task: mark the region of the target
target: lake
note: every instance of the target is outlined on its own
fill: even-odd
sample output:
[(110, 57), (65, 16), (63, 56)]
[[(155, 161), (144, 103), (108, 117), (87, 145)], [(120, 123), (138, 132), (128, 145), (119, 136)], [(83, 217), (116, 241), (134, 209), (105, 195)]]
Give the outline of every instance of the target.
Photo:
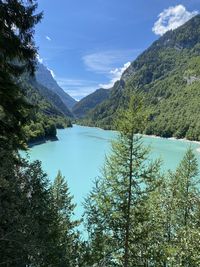
[[(112, 140), (116, 137), (117, 133), (113, 131), (106, 131), (98, 128), (86, 127), (75, 125), (73, 127), (61, 130), (58, 130), (58, 141), (47, 142), (43, 144), (37, 145), (31, 148), (28, 153), (31, 160), (39, 159), (42, 163), (43, 169), (48, 175), (51, 180), (53, 180), (59, 169), (66, 178), (71, 192), (74, 196), (74, 202), (77, 203), (76, 216), (81, 216), (83, 210), (82, 205), (84, 199), (92, 188), (94, 179), (100, 175), (100, 170), (104, 163), (105, 155), (109, 154), (110, 142)], [(191, 145), (197, 156), (200, 164), (200, 155), (197, 151), (200, 145), (196, 143), (187, 141), (161, 138), (150, 137), (144, 136), (143, 139), (145, 145), (151, 146), (151, 158), (161, 158), (163, 161), (163, 170), (171, 169), (175, 169), (182, 158), (187, 148)]]

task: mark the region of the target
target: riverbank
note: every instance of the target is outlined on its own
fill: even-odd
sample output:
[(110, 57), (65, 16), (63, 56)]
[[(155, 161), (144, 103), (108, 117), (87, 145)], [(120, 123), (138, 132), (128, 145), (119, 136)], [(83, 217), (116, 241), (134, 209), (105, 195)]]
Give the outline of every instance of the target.
[(70, 125), (65, 127), (60, 125), (55, 125), (57, 126), (56, 129), (55, 135), (49, 136), (42, 136), (40, 139), (39, 137), (34, 140), (30, 141), (27, 142), (28, 149), (29, 148), (31, 148), (37, 145), (40, 145), (48, 142), (52, 142), (57, 141), (59, 140), (57, 136), (57, 131), (63, 129), (61, 130), (68, 128), (72, 128), (73, 126), (71, 123)]
[(30, 142), (28, 142), (27, 146), (28, 144), (28, 148), (33, 148), (35, 146), (43, 144), (48, 142), (52, 142), (57, 141), (59, 140), (57, 136), (53, 137), (45, 138), (43, 138), (39, 140)]
[(181, 141), (190, 143), (197, 144), (199, 145), (199, 148), (196, 149), (197, 152), (200, 153), (200, 145), (200, 141), (190, 140), (189, 140), (185, 138), (178, 138), (172, 137), (166, 138), (168, 137), (162, 137), (154, 135), (150, 135), (142, 134), (142, 136), (156, 138), (166, 140), (168, 140)]
[[(180, 138), (180, 139), (173, 137), (163, 137), (154, 135), (150, 135), (142, 134), (142, 136), (147, 137), (155, 138), (163, 140), (168, 140), (181, 141), (196, 144), (199, 146), (196, 150), (199, 154), (200, 152), (200, 141), (190, 140), (189, 140), (185, 138)], [(38, 145), (44, 144), (44, 143), (57, 141), (60, 139), (56, 137), (58, 136), (51, 138), (45, 138), (37, 141), (31, 142), (28, 143), (28, 147), (31, 148)], [(116, 130), (108, 130), (98, 127), (94, 127), (86, 125), (87, 126), (77, 124), (73, 124), (72, 127), (63, 128), (66, 129), (74, 127), (83, 127), (85, 129), (94, 129), (102, 131), (110, 132), (114, 133), (118, 133), (117, 132)], [(59, 130), (59, 128), (56, 129)]]

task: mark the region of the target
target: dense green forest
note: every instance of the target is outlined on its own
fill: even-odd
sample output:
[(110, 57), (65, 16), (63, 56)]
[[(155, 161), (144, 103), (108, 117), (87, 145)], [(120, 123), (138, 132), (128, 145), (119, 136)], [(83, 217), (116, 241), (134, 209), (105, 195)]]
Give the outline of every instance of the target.
[(85, 116), (86, 114), (87, 113), (94, 108), (99, 104), (103, 102), (103, 101), (109, 97), (110, 90), (109, 92), (109, 90), (100, 88), (101, 89), (96, 90), (96, 91), (80, 100), (78, 103), (76, 103), (72, 110), (74, 114), (77, 118), (81, 118)]
[(31, 113), (29, 115), (29, 120), (24, 128), (27, 142), (31, 144), (35, 142), (43, 142), (48, 139), (56, 139), (57, 130), (55, 129), (59, 129), (67, 127), (72, 127), (71, 120), (73, 116), (69, 110), (65, 106), (59, 97), (59, 96), (49, 90), (45, 87), (37, 83), (33, 78), (27, 80), (29, 81), (23, 80), (22, 87), (24, 94), (25, 99), (32, 105)]
[[(0, 224), (0, 266), (31, 267), (71, 267), (75, 266), (92, 267), (98, 266), (115, 267), (149, 266), (189, 267), (200, 267), (200, 183), (197, 160), (192, 150), (188, 149), (177, 170), (165, 173), (161, 172), (161, 162), (157, 160), (151, 160), (148, 148), (144, 147), (141, 137), (136, 134), (139, 130), (145, 130), (149, 115), (144, 109), (146, 99), (142, 95), (127, 96), (125, 108), (121, 108), (116, 117), (115, 127), (118, 131), (118, 137), (112, 144), (112, 149), (102, 169), (102, 175), (94, 182), (94, 186), (84, 203), (85, 212), (82, 220), (74, 220), (74, 213), (75, 205), (66, 181), (59, 170), (53, 184), (49, 182), (47, 175), (43, 172), (39, 161), (30, 163), (19, 155), (19, 149), (26, 149), (27, 133), (30, 127), (32, 132), (41, 130), (39, 124), (45, 124), (44, 114), (51, 113), (50, 120), (54, 119), (53, 126), (57, 122), (61, 128), (63, 123), (59, 121), (60, 110), (53, 110), (51, 105), (42, 98), (38, 99), (39, 95), (35, 94), (35, 101), (42, 105), (42, 109), (35, 115), (39, 125), (33, 119), (33, 101), (29, 101), (25, 94), (23, 84), (19, 81), (22, 74), (27, 73), (33, 75), (35, 70), (37, 50), (34, 43), (33, 34), (35, 25), (42, 19), (42, 13), (37, 14), (37, 1), (28, 1), (10, 0), (0, 2), (0, 101)], [(82, 222), (84, 226), (84, 231), (88, 234), (88, 238), (84, 240), (78, 227)], [(191, 88), (196, 84), (192, 83)]]
[(199, 97), (200, 79), (200, 15), (198, 15), (177, 29), (168, 32), (158, 40), (151, 45), (146, 51), (139, 56), (123, 74), (120, 81), (116, 82), (111, 91), (109, 98), (89, 112), (82, 122), (86, 124), (98, 126), (107, 129), (114, 128), (114, 123), (118, 111), (122, 107), (126, 107), (129, 100), (130, 96), (136, 92), (144, 94), (145, 99), (145, 106), (144, 111), (149, 112), (148, 122), (143, 132), (147, 134), (153, 134), (164, 137), (168, 137), (187, 138), (191, 140), (200, 140), (200, 132), (198, 115), (200, 111), (199, 107), (200, 95)]
[[(54, 78), (51, 73), (46, 66), (39, 62), (37, 62), (36, 72), (35, 73), (36, 81), (41, 85), (43, 85), (43, 87), (47, 88), (52, 92), (57, 95), (61, 99), (65, 106), (65, 111), (67, 106), (68, 113), (70, 111), (77, 102), (75, 99), (74, 99), (63, 90), (58, 84)], [(68, 116), (72, 117), (72, 114), (68, 114)]]

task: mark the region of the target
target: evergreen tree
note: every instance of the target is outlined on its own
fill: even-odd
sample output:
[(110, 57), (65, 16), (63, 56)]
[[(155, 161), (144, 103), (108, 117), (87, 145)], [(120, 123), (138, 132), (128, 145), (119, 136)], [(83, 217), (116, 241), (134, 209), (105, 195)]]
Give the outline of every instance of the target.
[(142, 233), (140, 227), (143, 219), (142, 210), (143, 203), (146, 196), (147, 192), (153, 190), (157, 183), (159, 176), (159, 162), (151, 162), (148, 157), (148, 149), (144, 148), (141, 137), (136, 134), (139, 128), (145, 121), (145, 115), (142, 111), (142, 99), (139, 97), (133, 97), (130, 102), (128, 109), (120, 112), (118, 124), (119, 134), (118, 139), (112, 143), (112, 153), (106, 160), (103, 170), (103, 177), (97, 183), (95, 188), (91, 193), (86, 202), (86, 220), (88, 227), (91, 244), (97, 243), (96, 252), (101, 246), (101, 256), (110, 258), (112, 264), (126, 267), (129, 266), (139, 266), (143, 261), (143, 253), (146, 248), (142, 246)]
[(74, 212), (76, 205), (72, 203), (73, 198), (70, 194), (68, 186), (66, 180), (64, 176), (63, 177), (60, 171), (59, 171), (54, 181), (52, 188), (55, 210), (58, 217), (57, 225), (58, 229), (58, 253), (60, 256), (59, 264), (56, 266), (74, 266), (78, 263), (79, 243), (79, 235), (77, 231), (76, 232), (76, 228), (79, 224), (79, 221), (73, 220)]
[(4, 146), (8, 143), (14, 148), (20, 147), (24, 141), (23, 136), (22, 125), (26, 122), (28, 111), (30, 107), (24, 99), (22, 91), (20, 87), (20, 75), (25, 72), (33, 74), (35, 66), (36, 55), (37, 51), (33, 39), (34, 27), (40, 20), (42, 16), (41, 14), (35, 14), (37, 6), (36, 1), (32, 0), (25, 1), (17, 0), (6, 0), (4, 1), (0, 1), (0, 34), (1, 38), (0, 43), (0, 100), (1, 98), (0, 107), (0, 145)]
[[(33, 39), (34, 28), (35, 24), (39, 22), (41, 18), (41, 14), (35, 14), (37, 6), (36, 1), (6, 0), (0, 2), (0, 95), (0, 186), (0, 241), (1, 265), (6, 266), (24, 266), (27, 262), (29, 255), (27, 252), (27, 233), (31, 226), (28, 221), (26, 205), (28, 200), (26, 195), (21, 188), (27, 185), (23, 183), (22, 174), (19, 170), (23, 169), (24, 164), (21, 160), (18, 154), (18, 149), (24, 147), (24, 137), (22, 128), (27, 120), (30, 106), (24, 99), (20, 83), (20, 75), (25, 72), (28, 73), (33, 73), (34, 69), (34, 64), (36, 56), (36, 50)], [(28, 171), (33, 171), (31, 167)], [(34, 175), (38, 175), (37, 171)]]
[(175, 193), (174, 196), (174, 202), (175, 224), (173, 229), (176, 233), (175, 239), (177, 244), (176, 259), (176, 264), (179, 264), (179, 266), (198, 266), (200, 263), (200, 257), (197, 251), (197, 246), (200, 242), (200, 229), (198, 225), (199, 221), (198, 214), (197, 212), (199, 208), (200, 198), (200, 181), (198, 177), (198, 163), (196, 158), (191, 148), (189, 148), (186, 153), (184, 157), (176, 171), (172, 177), (172, 182)]
[(199, 224), (199, 213), (200, 195), (199, 188), (198, 167), (197, 160), (190, 147), (186, 153), (183, 159), (175, 172), (170, 172), (163, 178), (159, 187), (149, 194), (146, 204), (148, 212), (149, 238), (148, 242), (149, 258), (149, 262), (155, 266), (199, 266), (200, 259), (198, 249), (198, 245), (200, 241), (199, 235), (200, 231)]
[[(7, 170), (2, 174), (5, 179), (1, 179), (1, 193), (0, 212), (1, 216), (0, 225), (0, 265), (5, 266), (56, 266), (49, 263), (53, 262), (52, 252), (55, 245), (56, 229), (57, 218), (54, 210), (51, 192), (48, 187), (48, 182), (47, 177), (41, 169), (41, 164), (37, 161), (30, 164), (23, 160), (20, 165), (13, 166), (12, 159), (3, 167)], [(9, 166), (10, 168), (10, 176), (7, 175)]]

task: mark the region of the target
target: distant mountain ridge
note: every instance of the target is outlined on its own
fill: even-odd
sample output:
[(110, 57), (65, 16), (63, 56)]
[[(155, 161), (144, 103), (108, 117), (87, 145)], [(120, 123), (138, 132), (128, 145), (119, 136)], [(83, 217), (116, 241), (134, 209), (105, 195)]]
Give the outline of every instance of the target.
[(50, 71), (47, 67), (42, 64), (38, 62), (36, 71), (35, 76), (38, 83), (39, 83), (50, 90), (58, 95), (67, 108), (71, 110), (74, 105), (75, 105), (77, 101), (74, 99), (61, 88), (53, 77)]
[(55, 93), (51, 91), (37, 82), (34, 77), (28, 77), (25, 75), (21, 81), (22, 89), (27, 100), (32, 106), (31, 112), (29, 116), (29, 121), (25, 127), (24, 127), (26, 139), (28, 144), (32, 144), (36, 142), (44, 142), (48, 139), (55, 140), (57, 132), (56, 129), (57, 128), (71, 127), (72, 126), (70, 118), (73, 117), (72, 113), (67, 108), (61, 100), (59, 96)]
[(37, 79), (30, 79), (29, 82), (32, 87), (37, 90), (38, 90), (38, 93), (44, 97), (44, 99), (50, 103), (61, 113), (66, 116), (70, 118), (73, 118), (73, 116), (72, 112), (68, 109), (59, 96), (59, 95), (52, 91), (46, 87), (40, 84), (35, 80)]
[(112, 128), (119, 109), (125, 108), (131, 95), (139, 93), (143, 95), (145, 100), (145, 109), (149, 114), (148, 121), (144, 132), (147, 134), (153, 134), (165, 137), (169, 137), (186, 138), (194, 140), (200, 140), (200, 121), (199, 117), (200, 111), (200, 21), (200, 15), (197, 15), (180, 27), (175, 30), (169, 31), (156, 41), (134, 61), (133, 61), (128, 69), (123, 73), (121, 79), (111, 88), (109, 98), (99, 104), (85, 116), (84, 123), (88, 125), (101, 127), (107, 129)]
[(91, 111), (94, 108), (99, 104), (101, 103), (109, 97), (110, 91), (109, 89), (105, 89), (101, 88), (99, 89), (98, 89), (94, 92), (83, 98), (78, 102), (76, 104), (73, 108), (72, 111), (75, 116), (79, 118), (81, 118), (85, 116), (87, 112)]

